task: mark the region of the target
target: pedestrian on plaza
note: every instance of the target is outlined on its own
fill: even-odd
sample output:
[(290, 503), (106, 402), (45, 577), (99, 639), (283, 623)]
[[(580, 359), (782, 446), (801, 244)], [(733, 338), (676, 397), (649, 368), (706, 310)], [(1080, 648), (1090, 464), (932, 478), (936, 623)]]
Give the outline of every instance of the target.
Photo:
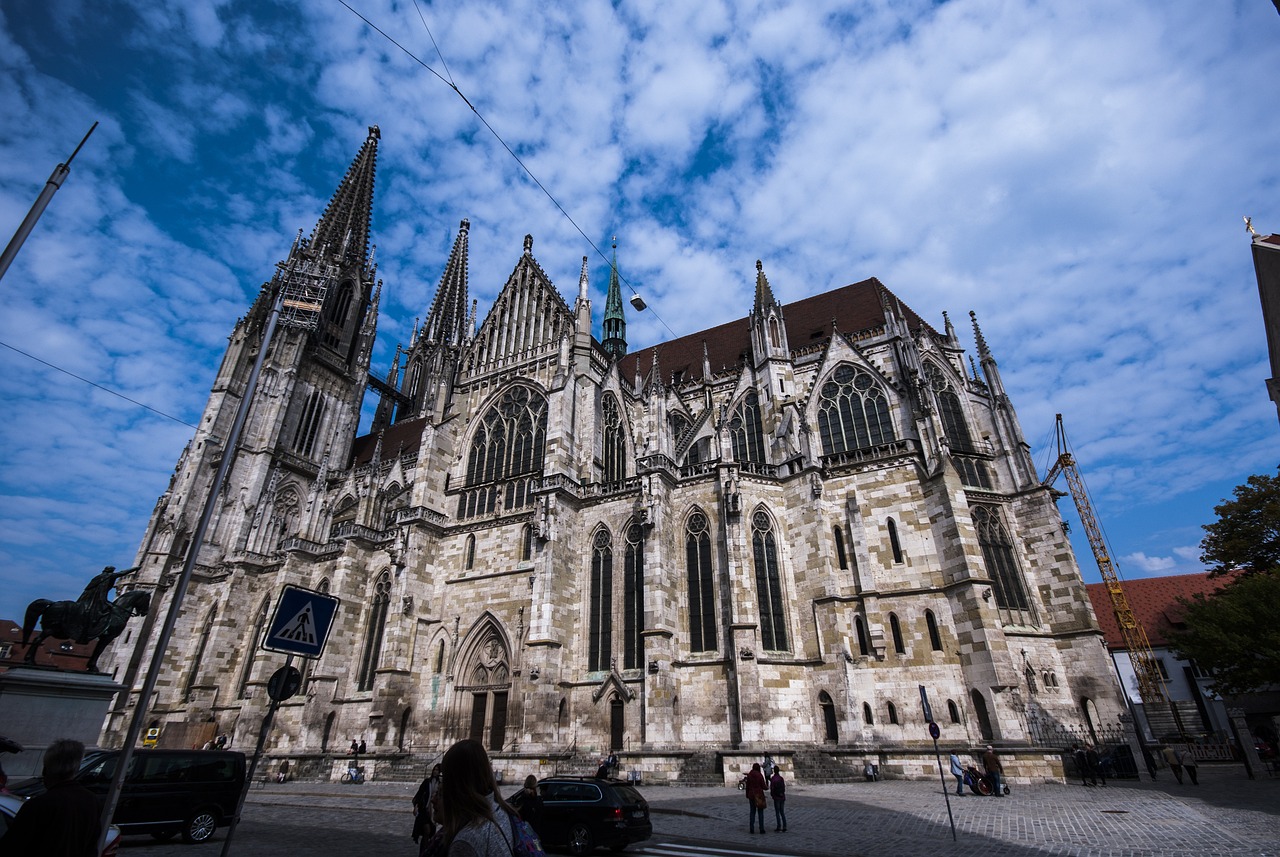
[(448, 857), (509, 857), (514, 851), (515, 822), (520, 816), (499, 794), (489, 758), (481, 743), (473, 739), (464, 739), (451, 746), (442, 759), (439, 820), (443, 825)]
[(957, 754), (952, 752), (949, 759), (951, 773), (957, 778), (957, 796), (963, 796), (964, 792), (965, 770)]
[(1105, 773), (1101, 764), (1101, 759), (1096, 747), (1092, 744), (1086, 744), (1085, 751), (1086, 763), (1091, 781), (1095, 785), (1099, 785), (1099, 778), (1101, 787), (1106, 787), (1106, 780)]
[(7, 854), (38, 855), (42, 857), (96, 857), (102, 829), (100, 820), (101, 810), (95, 795), (75, 780), (84, 754), (84, 746), (81, 742), (67, 739), (56, 741), (45, 751), (42, 774), (46, 791), (28, 800), (23, 804), (10, 824), (6, 835), (0, 838), (0, 852)]
[(1082, 785), (1087, 787), (1092, 785), (1096, 785), (1096, 780), (1092, 784), (1089, 780), (1089, 767), (1085, 749), (1078, 744), (1072, 744), (1072, 756), (1075, 767), (1082, 780)]
[(601, 761), (595, 776), (599, 779), (605, 779), (609, 778), (609, 768), (610, 770), (609, 762), (607, 757), (602, 757)]
[(770, 782), (774, 768), (774, 762), (769, 754), (765, 753), (763, 758), (762, 765), (762, 773), (766, 780)]
[(521, 818), (537, 830), (542, 815), (543, 803), (537, 789), (538, 781), (535, 775), (530, 774), (526, 777), (522, 789), (514, 795), (510, 802), (513, 807), (517, 810)]
[(746, 776), (745, 792), (749, 803), (750, 813), (750, 831), (754, 835), (757, 817), (759, 820), (761, 834), (766, 832), (764, 817), (764, 810), (767, 802), (765, 797), (766, 783), (762, 773), (760, 763), (753, 763), (752, 769)]
[(1184, 770), (1189, 777), (1193, 785), (1198, 785), (1197, 763), (1189, 745), (1184, 745), (1179, 747), (1177, 752), (1180, 757), (1180, 761), (1183, 766)]
[(986, 775), (990, 778), (994, 795), (1004, 797), (1002, 778), (1002, 765), (992, 745), (987, 745), (982, 760)]
[(414, 819), (411, 837), (415, 843), (429, 839), (435, 831), (435, 823), (432, 797), (436, 797), (439, 789), (441, 776), (441, 766), (438, 762), (431, 769), (420, 785), (412, 800)]
[(775, 811), (775, 832), (785, 832), (787, 828), (785, 812), (786, 788), (785, 782), (781, 774), (780, 767), (775, 764), (772, 769), (772, 775), (769, 780), (769, 792), (772, 799)]
[(1166, 745), (1160, 751), (1165, 762), (1170, 768), (1175, 778), (1179, 784), (1183, 784), (1183, 767), (1180, 753), (1176, 752), (1173, 747)]
[(288, 759), (282, 761), (277, 774), (277, 782), (282, 784), (287, 782), (289, 778), (290, 763)]
[(1157, 780), (1157, 774), (1158, 762), (1154, 754), (1150, 748), (1144, 745), (1141, 749), (1144, 757), (1144, 761), (1152, 781)]

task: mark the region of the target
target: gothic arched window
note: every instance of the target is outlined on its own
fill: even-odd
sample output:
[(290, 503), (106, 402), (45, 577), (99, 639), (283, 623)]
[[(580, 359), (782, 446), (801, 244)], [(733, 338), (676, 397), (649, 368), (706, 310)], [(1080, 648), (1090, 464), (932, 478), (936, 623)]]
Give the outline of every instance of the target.
[(612, 539), (608, 530), (602, 527), (595, 532), (592, 541), (589, 615), (588, 646), (588, 671), (609, 669), (612, 649), (611, 631), (612, 627)]
[(643, 662), (644, 598), (644, 530), (638, 523), (632, 523), (625, 529), (624, 600), (624, 648), (623, 669), (639, 669)]
[(848, 569), (848, 563), (843, 532), (841, 527), (838, 524), (833, 526), (833, 533), (839, 568), (843, 570)]
[(943, 647), (937, 622), (934, 613), (930, 610), (926, 610), (925, 616), (927, 628), (932, 648), (935, 651), (941, 651)]
[(326, 304), (324, 314), (324, 343), (329, 346), (336, 346), (341, 342), (342, 336), (354, 297), (354, 284), (349, 279), (341, 283), (337, 291)]
[(966, 451), (972, 449), (971, 441), (960, 400), (942, 371), (934, 363), (925, 362), (924, 373), (927, 382), (934, 395), (942, 425), (944, 435), (952, 451)]
[(468, 534), (464, 543), (464, 570), (472, 570), (474, 567), (476, 548), (476, 542), (474, 534)]
[(870, 655), (870, 648), (864, 622), (861, 616), (855, 617), (855, 631), (860, 653), (861, 655), (866, 656)]
[(900, 622), (896, 614), (890, 613), (889, 617), (891, 634), (896, 654), (905, 654), (906, 652), (904, 641), (901, 630)]
[(318, 391), (313, 391), (307, 399), (296, 428), (292, 444), (294, 450), (304, 456), (310, 456), (314, 449), (316, 439), (323, 416), (325, 404), (323, 395)]
[(269, 609), (269, 599), (264, 599), (258, 610), (251, 634), (248, 638), (249, 646), (244, 648), (244, 655), (245, 659), (237, 686), (237, 697), (242, 699), (248, 697), (248, 684), (252, 676), (256, 652), (262, 641), (262, 637)]
[(520, 562), (527, 562), (532, 559), (533, 549), (533, 529), (531, 525), (527, 523), (522, 526), (520, 533)]
[(1014, 553), (1012, 543), (1001, 522), (998, 510), (994, 507), (978, 505), (973, 508), (973, 520), (978, 533), (978, 541), (982, 550), (988, 573), (992, 579), (997, 607), (1014, 610), (1030, 610), (1029, 603)]
[(821, 388), (818, 415), (819, 431), (825, 455), (829, 455), (876, 446), (895, 440), (887, 395), (884, 390), (866, 370), (859, 370), (848, 364), (840, 364)]
[(371, 690), (383, 640), (390, 597), (391, 582), (389, 572), (383, 571), (376, 581), (370, 607), (363, 654), (360, 665), (357, 687), (359, 691)]
[(502, 509), (512, 510), (524, 507), (532, 500), (532, 491), (543, 468), (547, 419), (546, 399), (529, 387), (518, 385), (507, 391), (483, 416), (472, 440), (466, 473), (465, 489), (459, 498), (458, 516), (464, 518), (495, 512), (501, 497)]
[(625, 462), (626, 446), (620, 411), (616, 397), (607, 393), (602, 400), (602, 428), (603, 482), (608, 483), (622, 481), (626, 475)]
[(689, 603), (690, 649), (695, 652), (716, 650), (717, 638), (715, 626), (714, 585), (711, 561), (711, 542), (707, 518), (702, 512), (697, 511), (689, 516), (686, 526), (686, 565)]
[(897, 709), (895, 704), (891, 701), (887, 702), (888, 722), (891, 724), (898, 724), (899, 722)]
[(896, 522), (891, 517), (887, 521), (887, 528), (894, 564), (903, 562), (903, 554), (898, 534)]
[(782, 591), (775, 534), (771, 517), (762, 510), (757, 510), (752, 517), (752, 541), (758, 604), (760, 612), (761, 643), (765, 650), (786, 650), (787, 639), (784, 610), (784, 597)]
[(766, 463), (763, 439), (763, 432), (758, 397), (756, 390), (749, 390), (728, 424), (731, 435), (734, 459), (741, 462)]
[(872, 709), (869, 703), (863, 703), (863, 716), (865, 724), (870, 726), (874, 724), (874, 718)]

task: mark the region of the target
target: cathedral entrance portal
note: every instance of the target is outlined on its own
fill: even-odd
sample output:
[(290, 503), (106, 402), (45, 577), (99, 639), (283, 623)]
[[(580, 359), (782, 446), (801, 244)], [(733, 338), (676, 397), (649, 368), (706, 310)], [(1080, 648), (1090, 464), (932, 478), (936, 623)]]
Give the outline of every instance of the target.
[(508, 698), (510, 687), (509, 651), (504, 638), (496, 622), (491, 619), (483, 623), (472, 636), (464, 661), (467, 665), (461, 674), (466, 677), (459, 687), (459, 705), (469, 705), (470, 711), (468, 722), (467, 736), (482, 743), (491, 751), (502, 750), (505, 744)]
[(825, 729), (825, 741), (829, 743), (838, 743), (838, 729), (835, 708), (832, 698), (825, 690), (819, 693), (818, 701), (822, 713)]

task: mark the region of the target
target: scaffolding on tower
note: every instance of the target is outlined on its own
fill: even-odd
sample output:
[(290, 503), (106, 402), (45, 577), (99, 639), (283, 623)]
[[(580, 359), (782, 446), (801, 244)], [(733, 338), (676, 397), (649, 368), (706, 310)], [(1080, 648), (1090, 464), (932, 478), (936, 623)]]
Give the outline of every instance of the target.
[(336, 275), (336, 266), (295, 253), (287, 260), (277, 263), (276, 279), (283, 294), (282, 308), (279, 323), (290, 328), (310, 331), (316, 329), (327, 290), (327, 285)]

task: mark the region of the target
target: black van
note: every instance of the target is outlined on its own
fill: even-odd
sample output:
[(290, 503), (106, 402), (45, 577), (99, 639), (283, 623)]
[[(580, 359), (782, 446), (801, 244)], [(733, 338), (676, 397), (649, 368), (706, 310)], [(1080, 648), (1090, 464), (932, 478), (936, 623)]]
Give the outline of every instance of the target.
[[(203, 842), (210, 838), (217, 827), (228, 825), (234, 815), (245, 780), (246, 758), (240, 751), (141, 749), (134, 751), (113, 818), (123, 834), (149, 833), (157, 839), (164, 840), (180, 833), (186, 842)], [(89, 790), (105, 798), (115, 772), (120, 750), (88, 750), (76, 779)], [(39, 779), (11, 787), (15, 793), (31, 796), (45, 791)]]

